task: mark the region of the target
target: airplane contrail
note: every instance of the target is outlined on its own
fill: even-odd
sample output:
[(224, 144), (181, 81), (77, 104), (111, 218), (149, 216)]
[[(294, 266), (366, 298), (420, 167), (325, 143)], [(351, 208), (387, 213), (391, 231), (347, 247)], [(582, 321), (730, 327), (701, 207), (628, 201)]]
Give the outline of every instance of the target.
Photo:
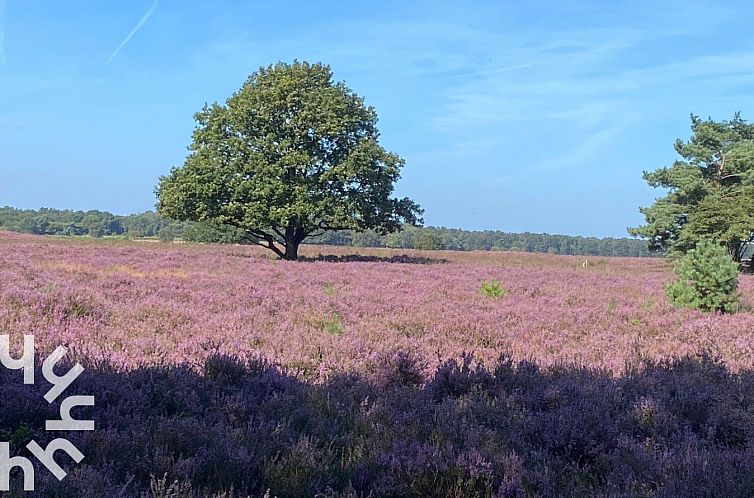
[(158, 6), (159, 0), (155, 0), (148, 10), (142, 17), (136, 25), (129, 33), (111, 55), (105, 64), (109, 65), (119, 52), (142, 27), (149, 19), (153, 14)]
[(0, 65), (5, 65), (6, 60), (5, 53), (5, 4), (5, 0), (0, 0)]

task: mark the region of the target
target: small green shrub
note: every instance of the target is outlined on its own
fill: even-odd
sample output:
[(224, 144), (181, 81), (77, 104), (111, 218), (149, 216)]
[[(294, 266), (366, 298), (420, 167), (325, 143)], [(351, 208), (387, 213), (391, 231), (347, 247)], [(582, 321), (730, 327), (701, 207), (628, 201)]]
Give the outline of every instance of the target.
[(169, 226), (165, 226), (160, 229), (158, 233), (159, 238), (161, 243), (173, 243), (176, 237), (176, 233), (174, 229)]
[(704, 240), (698, 243), (696, 247), (683, 256), (676, 266), (675, 270), (679, 279), (667, 285), (666, 292), (671, 302), (676, 306), (694, 308), (706, 311), (720, 311), (728, 313), (736, 312), (740, 308), (739, 297), (737, 292), (738, 280), (738, 267), (723, 247), (710, 240)]
[(339, 336), (343, 334), (342, 318), (339, 313), (336, 312), (331, 315), (326, 317), (325, 318), (322, 323), (324, 330), (329, 334), (335, 335)]
[(487, 297), (494, 298), (498, 298), (503, 297), (507, 294), (507, 290), (502, 287), (500, 283), (495, 277), (490, 280), (483, 280), (479, 290), (481, 294)]

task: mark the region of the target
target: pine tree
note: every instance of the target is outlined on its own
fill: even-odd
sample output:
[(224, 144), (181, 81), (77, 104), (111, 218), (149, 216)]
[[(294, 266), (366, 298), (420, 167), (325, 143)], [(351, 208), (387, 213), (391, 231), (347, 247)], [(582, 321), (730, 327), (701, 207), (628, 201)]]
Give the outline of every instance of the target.
[(737, 292), (738, 280), (738, 270), (737, 266), (724, 247), (708, 239), (699, 242), (694, 249), (689, 250), (677, 264), (676, 269), (679, 279), (666, 287), (667, 294), (674, 305), (699, 309), (707, 311), (720, 311), (728, 313), (736, 312), (740, 308), (739, 297)]

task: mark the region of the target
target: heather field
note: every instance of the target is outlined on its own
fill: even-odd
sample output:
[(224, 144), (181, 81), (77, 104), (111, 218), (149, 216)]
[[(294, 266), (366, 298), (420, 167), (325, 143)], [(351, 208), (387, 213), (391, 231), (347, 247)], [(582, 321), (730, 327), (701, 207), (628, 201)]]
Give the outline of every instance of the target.
[[(62, 343), (87, 368), (75, 388), (96, 396), (96, 407), (79, 411), (96, 420), (96, 431), (69, 436), (87, 458), (60, 484), (42, 469), (38, 470), (39, 496), (280, 496), (752, 496), (754, 487), (754, 314), (720, 315), (670, 307), (662, 288), (673, 276), (664, 259), (590, 258), (517, 253), (373, 250), (304, 246), (304, 262), (279, 261), (252, 247), (52, 239), (0, 232), (0, 330), (15, 337), (34, 333), (41, 354)], [(18, 451), (33, 437), (45, 441), (44, 420), (57, 410), (21, 384), (21, 373), (2, 370), (0, 430)], [(741, 291), (746, 308), (754, 307), (754, 277), (741, 276)], [(504, 296), (483, 296), (479, 285), (493, 278), (501, 283)]]

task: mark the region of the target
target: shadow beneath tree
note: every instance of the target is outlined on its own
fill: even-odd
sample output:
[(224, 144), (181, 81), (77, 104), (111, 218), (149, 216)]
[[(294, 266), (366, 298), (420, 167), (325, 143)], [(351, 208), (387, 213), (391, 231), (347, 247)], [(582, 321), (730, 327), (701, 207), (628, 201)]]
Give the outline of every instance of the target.
[[(754, 376), (751, 371), (733, 373), (708, 356), (645, 364), (619, 377), (583, 367), (567, 366), (544, 369), (530, 362), (515, 362), (506, 357), (490, 368), (473, 364), (471, 358), (448, 362), (430, 374), (420, 356), (402, 352), (385, 354), (366, 375), (342, 374), (318, 385), (302, 381), (263, 360), (211, 355), (201, 367), (179, 366), (144, 367), (122, 372), (107, 365), (90, 365), (65, 394), (94, 394), (96, 406), (74, 409), (74, 418), (96, 420), (96, 431), (54, 435), (70, 439), (86, 457), (78, 466), (60, 451), (55, 458), (70, 474), (60, 483), (43, 467), (37, 467), (37, 496), (74, 497), (200, 497), (291, 496), (351, 497), (368, 496), (462, 497), (473, 496), (517, 497), (532, 496), (751, 496), (754, 491)], [(57, 418), (59, 404), (48, 405), (42, 398), (46, 385), (23, 386), (20, 372), (2, 369), (0, 375), (0, 440), (11, 442), (11, 454), (29, 456), (24, 444), (33, 438), (44, 447), (53, 436), (44, 431), (44, 421)], [(15, 470), (14, 484), (18, 490), (20, 472)]]
[(349, 263), (359, 262), (364, 263), (383, 263), (406, 264), (419, 264), (423, 265), (444, 264), (450, 262), (446, 259), (440, 258), (433, 258), (421, 256), (402, 255), (384, 256), (354, 254), (344, 255), (326, 255), (320, 254), (314, 257), (306, 256), (300, 256), (298, 261), (309, 262)]

